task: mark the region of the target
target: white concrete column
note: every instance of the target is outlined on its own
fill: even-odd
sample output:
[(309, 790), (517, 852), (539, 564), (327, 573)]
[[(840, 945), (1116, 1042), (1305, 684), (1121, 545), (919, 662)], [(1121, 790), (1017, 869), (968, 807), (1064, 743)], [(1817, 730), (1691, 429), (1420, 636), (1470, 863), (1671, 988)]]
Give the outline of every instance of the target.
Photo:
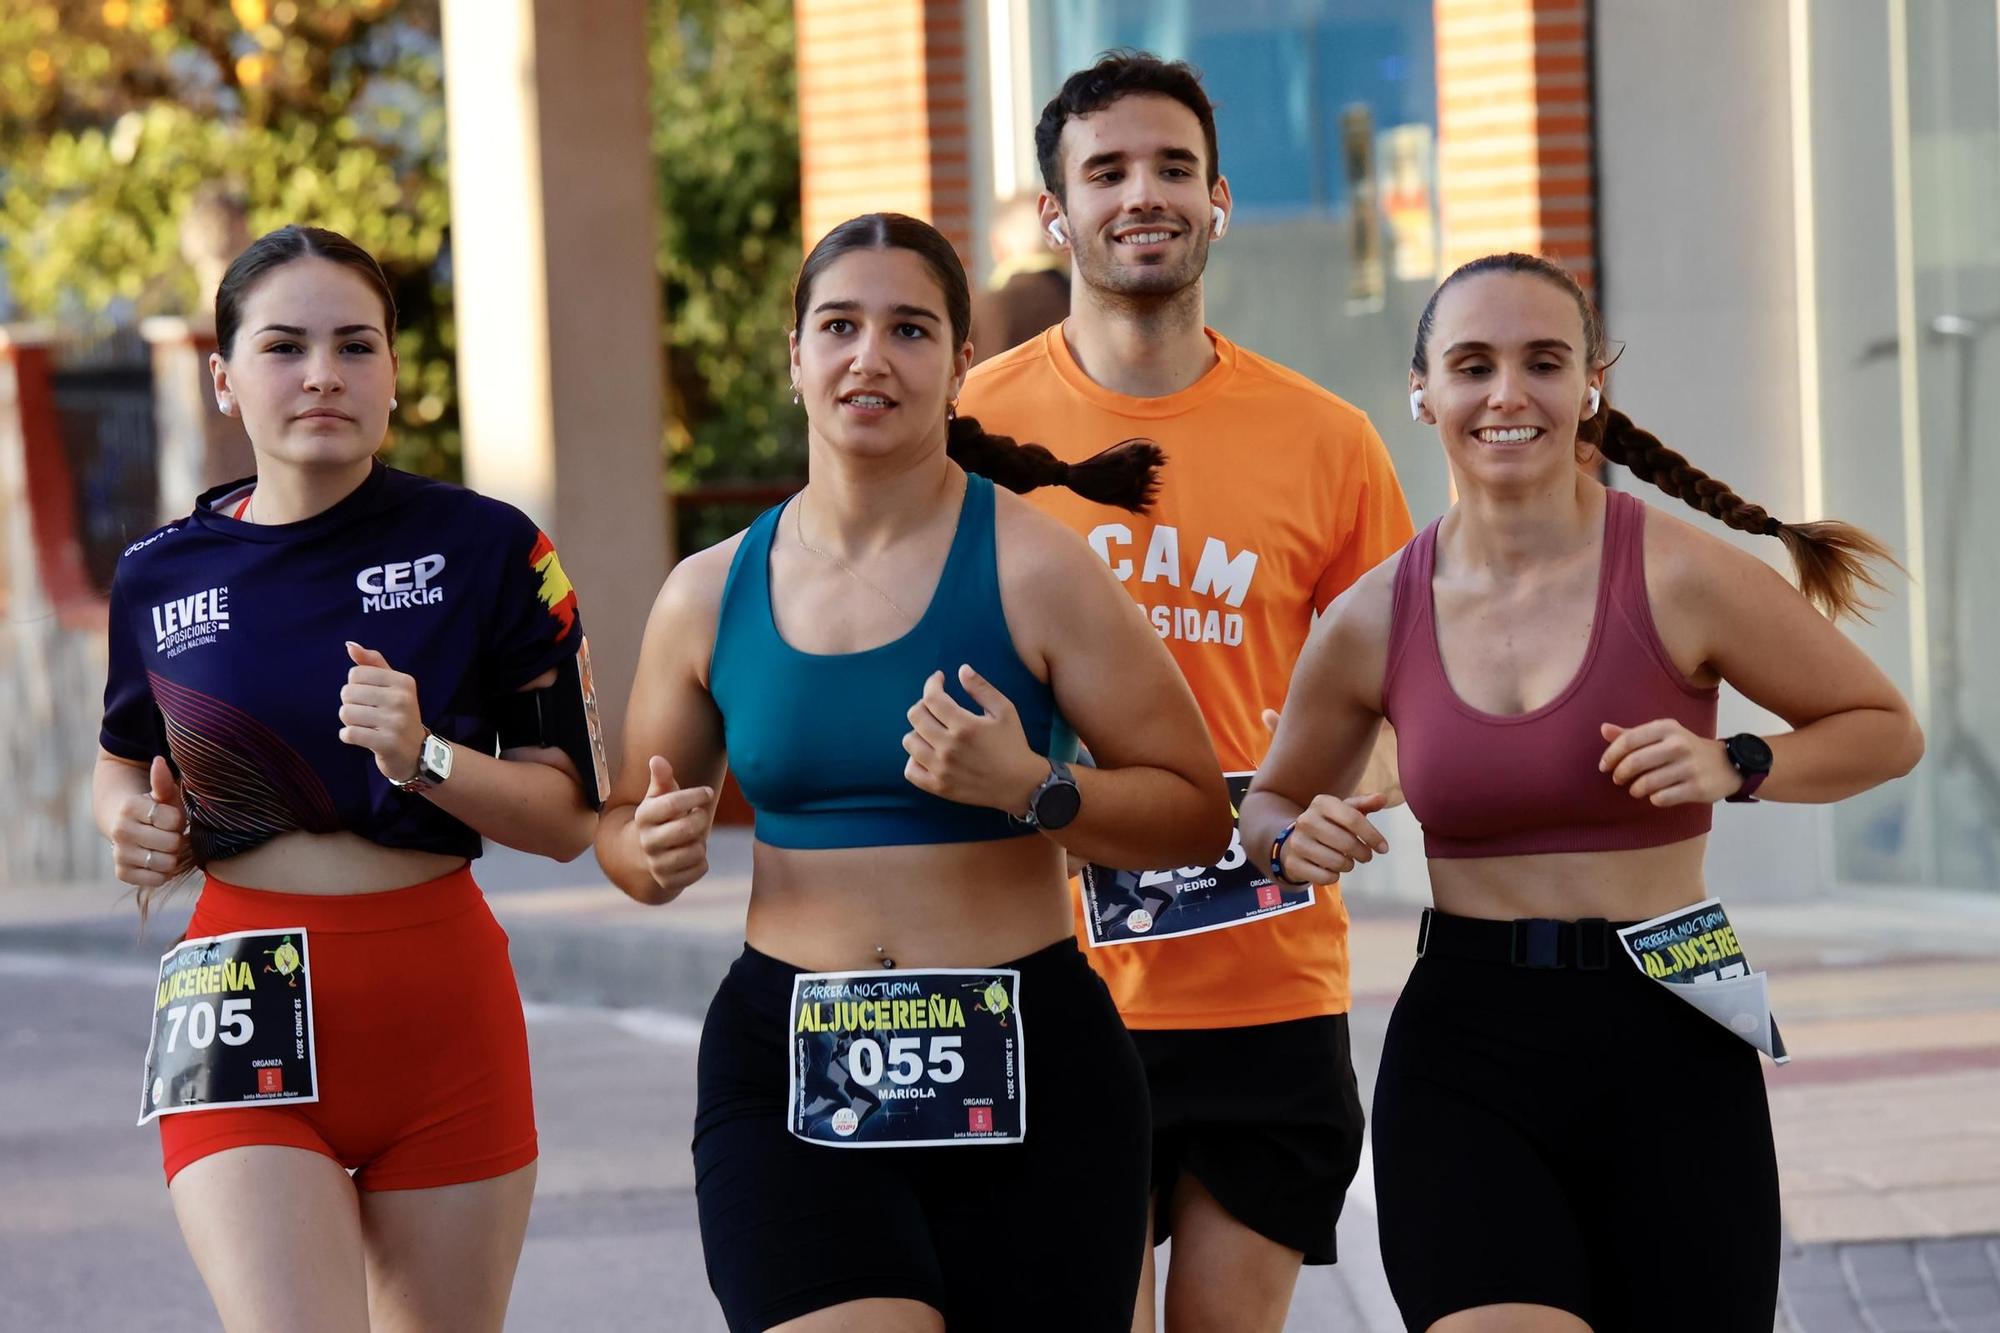
[(644, 0), (443, 0), (460, 406), (467, 484), (526, 509), (554, 539), (579, 597), (592, 644), (601, 706), (615, 743), (647, 611), (673, 557), (662, 453), (663, 342), (655, 254), (655, 190), (650, 143)]
[(190, 513), (199, 494), (213, 486), (255, 473), (255, 456), (239, 418), (223, 415), (216, 407), (208, 358), (217, 349), (212, 321), (159, 315), (142, 321), (139, 329), (150, 349), (154, 388), (154, 414), (158, 445), (159, 522)]

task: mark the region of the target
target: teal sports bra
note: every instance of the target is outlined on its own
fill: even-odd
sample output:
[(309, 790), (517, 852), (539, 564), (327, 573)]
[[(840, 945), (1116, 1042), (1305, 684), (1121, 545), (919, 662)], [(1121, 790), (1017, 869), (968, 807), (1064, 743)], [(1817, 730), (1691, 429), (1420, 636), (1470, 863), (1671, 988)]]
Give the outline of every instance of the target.
[(729, 764), (755, 813), (755, 836), (769, 845), (797, 850), (995, 841), (1033, 833), (1001, 811), (948, 801), (911, 785), (905, 778), (907, 715), (933, 671), (944, 670), (948, 690), (961, 705), (979, 711), (957, 680), (957, 667), (965, 662), (1009, 698), (1036, 753), (1067, 761), (1076, 758), (1076, 736), (1061, 716), (1049, 686), (1036, 678), (1015, 651), (1002, 608), (996, 557), (993, 486), (989, 479), (969, 473), (956, 531), (932, 599), (918, 623), (903, 636), (879, 647), (848, 654), (804, 654), (785, 643), (777, 631), (770, 598), (769, 553), (785, 504), (766, 511), (747, 530), (727, 575), (710, 667), (710, 690), (724, 721)]

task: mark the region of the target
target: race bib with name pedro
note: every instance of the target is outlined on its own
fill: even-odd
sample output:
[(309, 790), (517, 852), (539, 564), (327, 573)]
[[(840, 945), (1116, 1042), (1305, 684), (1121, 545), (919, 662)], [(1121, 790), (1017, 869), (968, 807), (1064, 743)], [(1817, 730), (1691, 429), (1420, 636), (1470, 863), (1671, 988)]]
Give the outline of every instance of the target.
[(842, 1147), (906, 1147), (1021, 1142), (1025, 1136), (1024, 1032), (1019, 1006), (1021, 982), (1017, 969), (885, 969), (802, 974), (795, 978), (789, 1011), (790, 1059), (787, 1119), (790, 1133), (809, 1142)]
[(161, 1115), (234, 1106), (316, 1102), (318, 1098), (307, 931), (294, 929), (246, 931), (182, 941), (162, 957), (142, 1089), (140, 1126)]
[[(1316, 899), (1313, 885), (1288, 885), (1271, 879), (1266, 867), (1246, 854), (1239, 832), (1234, 833), (1227, 853), (1217, 865), (1136, 872), (1086, 865), (1081, 877), (1084, 914), (1092, 947), (1133, 943), (1231, 928), (1311, 906)], [(1225, 773), (1233, 817), (1240, 813), (1240, 803), (1255, 776), (1254, 772)]]

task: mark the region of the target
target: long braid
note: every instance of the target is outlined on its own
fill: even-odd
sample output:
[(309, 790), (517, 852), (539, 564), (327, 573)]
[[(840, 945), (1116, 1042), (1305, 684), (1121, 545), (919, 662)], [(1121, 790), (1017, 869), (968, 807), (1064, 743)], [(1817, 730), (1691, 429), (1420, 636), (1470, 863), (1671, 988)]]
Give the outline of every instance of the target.
[(1836, 520), (1785, 524), (1764, 508), (1735, 494), (1727, 484), (1710, 476), (1606, 403), (1579, 431), (1579, 437), (1594, 445), (1605, 457), (1730, 527), (1746, 533), (1779, 537), (1790, 554), (1802, 593), (1831, 620), (1849, 616), (1864, 620), (1872, 604), (1864, 600), (1862, 587), (1881, 592), (1885, 588), (1870, 565), (1877, 560), (1902, 569), (1887, 547), (1864, 529)]
[(1606, 403), (1599, 407), (1599, 416), (1606, 418), (1602, 433), (1592, 441), (1606, 457), (1654, 485), (1734, 529), (1757, 535), (1777, 535), (1782, 525), (1766, 509), (1735, 494), (1728, 485), (1708, 474)]

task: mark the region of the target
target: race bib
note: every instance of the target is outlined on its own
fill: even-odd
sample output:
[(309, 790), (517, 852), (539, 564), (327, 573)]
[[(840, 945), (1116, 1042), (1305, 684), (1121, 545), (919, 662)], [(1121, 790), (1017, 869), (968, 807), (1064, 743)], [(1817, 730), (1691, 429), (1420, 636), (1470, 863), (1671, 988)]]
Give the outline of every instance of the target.
[(802, 974), (795, 979), (791, 1001), (788, 1129), (807, 1142), (844, 1147), (900, 1147), (1022, 1142), (1025, 1135), (1024, 1037), (1019, 1006), (1021, 983), (1016, 969), (880, 970)]
[[(1247, 855), (1237, 831), (1224, 858), (1215, 866), (1133, 872), (1089, 864), (1081, 876), (1085, 920), (1092, 947), (1132, 943), (1230, 928), (1313, 905), (1316, 893), (1312, 885), (1289, 885), (1273, 880), (1261, 863)], [(1256, 774), (1243, 772), (1225, 774), (1233, 817)]]
[(1720, 902), (1711, 898), (1618, 931), (1625, 953), (1639, 970), (1681, 999), (1782, 1065), (1790, 1060), (1769, 1003), (1767, 974), (1752, 969)]
[(230, 1106), (318, 1101), (307, 933), (303, 929), (241, 932), (184, 941), (161, 957), (155, 1008), (142, 1089), (140, 1126), (160, 1115)]

